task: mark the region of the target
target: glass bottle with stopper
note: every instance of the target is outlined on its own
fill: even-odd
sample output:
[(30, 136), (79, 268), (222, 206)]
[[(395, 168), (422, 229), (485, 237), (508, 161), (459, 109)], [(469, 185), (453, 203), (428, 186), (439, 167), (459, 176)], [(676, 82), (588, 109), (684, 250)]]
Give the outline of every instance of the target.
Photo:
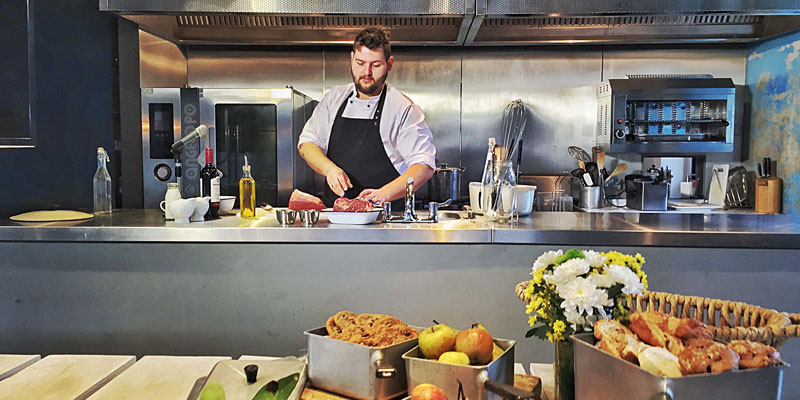
[(93, 202), (95, 214), (104, 214), (111, 213), (112, 209), (112, 190), (111, 179), (107, 169), (106, 164), (109, 159), (108, 155), (103, 147), (97, 147), (97, 169), (93, 181)]
[(247, 155), (244, 156), (243, 175), (239, 182), (240, 202), (240, 215), (242, 219), (255, 219), (256, 217), (255, 180), (251, 175), (251, 167), (248, 162)]

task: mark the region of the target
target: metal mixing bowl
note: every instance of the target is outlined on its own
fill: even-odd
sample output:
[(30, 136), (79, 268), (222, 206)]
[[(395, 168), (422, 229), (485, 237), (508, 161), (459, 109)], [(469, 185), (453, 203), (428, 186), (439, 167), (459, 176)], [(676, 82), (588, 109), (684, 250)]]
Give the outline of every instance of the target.
[(283, 209), (276, 209), (275, 212), (278, 223), (283, 226), (294, 224), (296, 217), (297, 212), (295, 210)]
[(301, 210), (299, 212), (302, 223), (306, 226), (310, 226), (315, 225), (318, 221), (320, 213), (319, 210)]

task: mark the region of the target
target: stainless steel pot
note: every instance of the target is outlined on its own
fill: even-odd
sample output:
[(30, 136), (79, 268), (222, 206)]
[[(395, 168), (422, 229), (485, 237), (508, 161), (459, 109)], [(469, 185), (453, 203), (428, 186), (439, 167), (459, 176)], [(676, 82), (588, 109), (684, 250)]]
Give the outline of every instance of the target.
[(461, 196), (461, 179), (465, 168), (461, 167), (448, 167), (446, 163), (442, 163), (440, 167), (435, 169), (432, 177), (428, 182), (428, 190), (430, 201), (443, 202), (447, 200), (459, 201)]
[(539, 399), (541, 387), (535, 392), (527, 392), (514, 387), (514, 351), (515, 341), (495, 338), (494, 343), (502, 349), (503, 353), (486, 365), (457, 365), (444, 363), (434, 360), (425, 359), (417, 345), (402, 356), (405, 361), (409, 393), (418, 385), (424, 383), (430, 383), (442, 389), (445, 393), (448, 399), (458, 399), (459, 383), (462, 387), (464, 396), (469, 400), (532, 399)]
[(313, 387), (357, 399), (368, 400), (384, 400), (394, 398), (406, 392), (406, 369), (401, 355), (418, 344), (416, 338), (385, 347), (370, 347), (329, 338), (325, 326), (304, 332), (308, 339), (308, 377)]

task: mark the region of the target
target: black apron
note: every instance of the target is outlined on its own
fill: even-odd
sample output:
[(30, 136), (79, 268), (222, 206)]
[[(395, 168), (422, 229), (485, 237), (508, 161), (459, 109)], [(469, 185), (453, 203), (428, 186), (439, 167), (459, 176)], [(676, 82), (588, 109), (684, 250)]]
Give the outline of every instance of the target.
[[(342, 116), (348, 101), (353, 95), (352, 91), (340, 106), (332, 126), (327, 153), (327, 157), (344, 171), (348, 176), (353, 187), (346, 191), (344, 197), (354, 199), (366, 188), (378, 189), (400, 176), (386, 153), (380, 134), (380, 120), (388, 88), (385, 85), (376, 108), (373, 119), (358, 119), (346, 118)], [(326, 183), (323, 200), (324, 204), (328, 207), (332, 207), (334, 202), (338, 197)], [(393, 211), (398, 207), (403, 207), (404, 199), (399, 199), (392, 203)]]

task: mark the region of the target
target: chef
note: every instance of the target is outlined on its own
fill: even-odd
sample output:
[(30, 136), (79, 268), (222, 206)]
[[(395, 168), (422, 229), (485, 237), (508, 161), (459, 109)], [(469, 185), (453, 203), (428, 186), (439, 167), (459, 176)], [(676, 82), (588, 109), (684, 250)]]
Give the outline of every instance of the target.
[(415, 190), (431, 178), (435, 167), (435, 149), (431, 132), (421, 109), (402, 93), (385, 82), (394, 62), (387, 33), (380, 28), (370, 27), (357, 33), (350, 56), (350, 67), (353, 83), (335, 87), (325, 94), (305, 126), (299, 138), (299, 153), (312, 169), (326, 178), (325, 194), (322, 200), (330, 208), (337, 197), (360, 198), (379, 204), (404, 198), (407, 178), (413, 178)]

